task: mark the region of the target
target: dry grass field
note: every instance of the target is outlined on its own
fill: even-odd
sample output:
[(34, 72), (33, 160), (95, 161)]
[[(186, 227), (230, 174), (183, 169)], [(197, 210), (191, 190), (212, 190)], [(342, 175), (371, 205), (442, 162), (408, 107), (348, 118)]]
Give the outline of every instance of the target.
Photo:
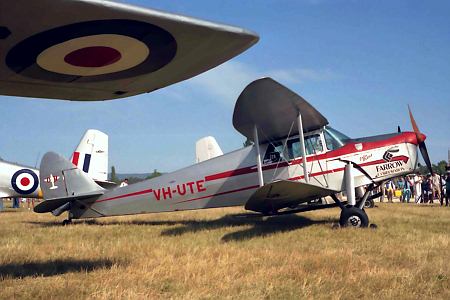
[(244, 212), (239, 208), (219, 209), (110, 218), (78, 223), (65, 227), (60, 225), (63, 217), (55, 218), (50, 215), (39, 215), (24, 209), (16, 210), (8, 209), (0, 213), (0, 299), (75, 299), (79, 298), (100, 299), (120, 298), (125, 299), (293, 299), (306, 298), (347, 299), (351, 298), (406, 299), (450, 299), (450, 208), (409, 204), (382, 204), (368, 211), (371, 222), (378, 224), (378, 229), (332, 229), (338, 218), (338, 208), (280, 217), (264, 218), (239, 216)]

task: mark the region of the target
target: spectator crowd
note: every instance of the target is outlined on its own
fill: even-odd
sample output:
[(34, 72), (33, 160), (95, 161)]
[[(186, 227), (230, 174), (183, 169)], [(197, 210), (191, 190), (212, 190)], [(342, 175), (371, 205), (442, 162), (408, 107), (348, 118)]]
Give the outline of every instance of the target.
[(382, 203), (385, 196), (389, 202), (393, 202), (394, 196), (397, 196), (401, 202), (409, 203), (411, 200), (418, 204), (421, 203), (432, 203), (436, 200), (442, 205), (449, 205), (450, 191), (450, 172), (445, 175), (434, 174), (425, 176), (417, 174), (413, 174), (385, 181), (381, 186), (382, 194), (381, 200)]

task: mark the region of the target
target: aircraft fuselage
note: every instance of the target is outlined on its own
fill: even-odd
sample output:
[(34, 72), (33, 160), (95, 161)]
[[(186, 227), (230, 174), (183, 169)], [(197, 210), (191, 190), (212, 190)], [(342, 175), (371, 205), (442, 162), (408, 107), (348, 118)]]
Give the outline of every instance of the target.
[[(256, 161), (256, 146), (253, 145), (185, 168), (162, 176), (110, 191), (99, 197), (88, 207), (81, 204), (74, 204), (70, 212), (72, 218), (86, 218), (119, 215), (186, 210), (244, 205), (252, 194), (259, 188)], [(314, 134), (317, 147), (312, 146), (313, 153), (306, 156), (310, 183), (338, 191), (345, 191), (344, 173), (345, 165), (352, 161), (355, 167), (355, 186), (361, 186), (410, 173), (415, 169), (417, 162), (417, 141), (414, 132), (406, 132), (351, 140), (343, 146), (331, 150), (321, 129), (305, 136), (305, 140)], [(284, 145), (291, 145), (291, 149), (287, 146), (280, 152), (280, 157), (269, 152), (275, 148), (273, 144), (263, 144), (259, 146), (263, 159), (263, 174), (264, 182), (272, 182), (278, 180), (304, 181), (302, 158), (296, 155), (294, 142), (297, 136), (285, 141)], [(299, 199), (298, 203), (306, 202)]]

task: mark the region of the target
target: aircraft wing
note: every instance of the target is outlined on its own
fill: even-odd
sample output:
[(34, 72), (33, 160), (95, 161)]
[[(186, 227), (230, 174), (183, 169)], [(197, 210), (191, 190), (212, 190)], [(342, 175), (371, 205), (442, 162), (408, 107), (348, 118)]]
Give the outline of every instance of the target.
[(258, 41), (259, 37), (254, 33), (244, 29), (109, 1), (97, 0), (17, 0), (13, 1), (0, 1), (0, 94), (16, 96), (76, 100), (103, 100), (120, 98), (153, 91), (189, 78), (206, 71), (228, 60), (246, 50)]
[(299, 112), (302, 116), (303, 131), (307, 132), (318, 129), (328, 124), (327, 119), (310, 104), (300, 96), (271, 78), (262, 78), (251, 83), (246, 87), (240, 95), (235, 105), (233, 117), (233, 125), (235, 129), (249, 139), (253, 141), (254, 137), (253, 133), (255, 124), (257, 126), (259, 134), (259, 142), (263, 143), (284, 138), (289, 135), (294, 135), (298, 134), (298, 127), (296, 123), (292, 125), (297, 119)]
[(283, 181), (278, 181), (267, 184), (257, 190), (250, 198), (245, 205), (245, 209), (263, 213), (273, 211), (293, 205), (333, 194), (337, 192), (333, 190), (318, 186), (306, 183), (289, 181), (281, 180)]

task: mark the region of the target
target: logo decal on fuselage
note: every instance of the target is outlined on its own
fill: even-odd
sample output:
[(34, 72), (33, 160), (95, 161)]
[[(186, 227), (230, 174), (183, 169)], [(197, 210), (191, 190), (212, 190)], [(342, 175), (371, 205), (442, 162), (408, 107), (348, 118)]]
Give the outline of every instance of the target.
[(386, 162), (390, 162), (392, 159), (394, 155), (393, 153), (395, 153), (399, 152), (399, 148), (396, 146), (390, 148), (383, 154), (383, 158)]

